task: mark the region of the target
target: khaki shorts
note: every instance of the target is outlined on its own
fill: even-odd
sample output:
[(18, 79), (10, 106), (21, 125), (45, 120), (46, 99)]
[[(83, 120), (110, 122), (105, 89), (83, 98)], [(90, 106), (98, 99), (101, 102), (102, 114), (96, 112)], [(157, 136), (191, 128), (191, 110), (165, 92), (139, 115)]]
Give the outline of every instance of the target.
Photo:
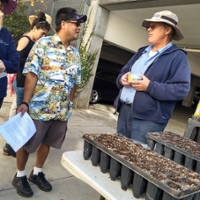
[(66, 133), (67, 129), (67, 121), (52, 120), (48, 121), (33, 120), (35, 124), (37, 130), (33, 137), (24, 145), (25, 150), (29, 153), (31, 153), (35, 152), (38, 146), (42, 143), (54, 148), (59, 149), (60, 149), (65, 138)]

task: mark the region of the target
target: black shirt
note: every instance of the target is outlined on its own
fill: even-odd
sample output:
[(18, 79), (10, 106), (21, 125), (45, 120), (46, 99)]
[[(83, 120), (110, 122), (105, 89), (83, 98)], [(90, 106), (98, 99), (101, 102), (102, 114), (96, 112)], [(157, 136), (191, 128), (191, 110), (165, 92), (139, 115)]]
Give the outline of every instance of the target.
[(29, 41), (26, 47), (20, 51), (17, 51), (20, 56), (20, 68), (18, 72), (17, 73), (16, 79), (17, 87), (24, 87), (25, 81), (25, 77), (22, 73), (22, 72), (24, 68), (25, 63), (30, 51), (32, 48), (34, 44), (34, 42), (27, 36), (22, 36), (28, 38), (29, 40)]

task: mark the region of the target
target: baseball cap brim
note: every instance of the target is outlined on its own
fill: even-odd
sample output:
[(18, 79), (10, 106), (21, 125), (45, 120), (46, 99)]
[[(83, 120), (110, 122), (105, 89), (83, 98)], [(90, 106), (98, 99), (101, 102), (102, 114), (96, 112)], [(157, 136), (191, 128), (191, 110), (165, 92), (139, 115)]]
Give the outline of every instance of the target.
[(9, 0), (7, 5), (4, 7), (3, 12), (5, 15), (8, 15), (15, 11), (15, 10), (17, 7), (17, 2), (13, 0)]
[(76, 14), (76, 15), (68, 19), (70, 20), (74, 21), (72, 20), (76, 21), (80, 21), (78, 22), (83, 23), (87, 20), (87, 16), (85, 15), (80, 15)]

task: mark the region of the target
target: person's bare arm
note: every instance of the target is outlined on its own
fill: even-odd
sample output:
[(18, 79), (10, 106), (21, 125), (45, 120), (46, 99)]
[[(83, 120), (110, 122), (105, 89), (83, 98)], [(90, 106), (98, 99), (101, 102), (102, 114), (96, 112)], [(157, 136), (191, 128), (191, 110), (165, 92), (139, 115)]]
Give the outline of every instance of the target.
[[(29, 103), (32, 96), (34, 92), (36, 84), (38, 79), (37, 75), (31, 72), (29, 72), (26, 76), (25, 82), (24, 95), (23, 102), (27, 103), (27, 104)], [(22, 103), (17, 109), (17, 113), (21, 112), (21, 116), (23, 116), (26, 111), (27, 113), (28, 109), (28, 108), (26, 104)]]
[(18, 51), (20, 51), (24, 49), (27, 45), (29, 41), (27, 37), (23, 37), (18, 41), (17, 50)]

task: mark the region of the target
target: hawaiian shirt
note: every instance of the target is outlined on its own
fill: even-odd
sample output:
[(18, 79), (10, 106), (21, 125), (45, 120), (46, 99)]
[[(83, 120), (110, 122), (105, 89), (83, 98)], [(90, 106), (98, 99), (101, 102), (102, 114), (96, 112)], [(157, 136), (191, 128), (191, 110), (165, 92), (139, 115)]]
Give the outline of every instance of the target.
[(70, 46), (66, 49), (61, 40), (59, 36), (56, 34), (53, 36), (45, 37), (40, 39), (35, 43), (28, 56), (24, 67), (23, 74), (25, 75), (30, 72), (34, 73), (38, 76), (38, 80), (32, 97), (29, 106), (29, 113), (32, 118), (36, 120), (48, 121), (52, 119), (56, 120), (67, 121), (71, 117), (72, 113), (71, 109), (72, 103), (70, 100), (70, 92), (74, 86), (81, 83), (81, 71), (80, 56), (78, 51), (74, 46)]

